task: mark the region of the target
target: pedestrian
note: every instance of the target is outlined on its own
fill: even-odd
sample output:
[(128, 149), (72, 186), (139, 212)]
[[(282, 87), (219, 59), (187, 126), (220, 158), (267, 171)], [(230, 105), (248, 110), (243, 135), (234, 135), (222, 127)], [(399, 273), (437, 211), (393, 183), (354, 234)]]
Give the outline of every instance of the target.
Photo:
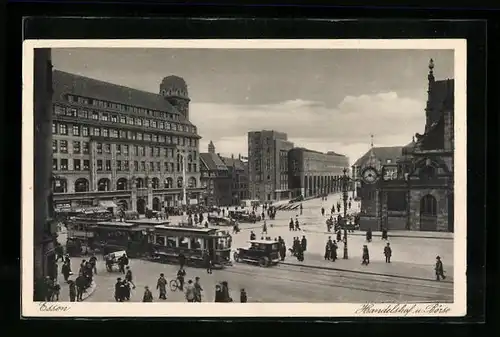
[(298, 231), (300, 230), (300, 225), (298, 219), (299, 218), (296, 218), (295, 225), (295, 230)]
[(372, 240), (372, 232), (371, 228), (368, 228), (367, 232), (366, 233), (366, 240), (367, 242), (371, 242)]
[(292, 218), (290, 218), (289, 227), (289, 231), (293, 231), (294, 229), (294, 222)]
[(124, 297), (126, 300), (130, 300), (131, 295), (131, 291), (130, 282), (129, 283), (126, 279), (122, 281)]
[(340, 227), (337, 231), (336, 236), (336, 241), (339, 242), (341, 241), (341, 236), (342, 236)]
[(325, 212), (325, 210), (323, 206), (321, 209), (321, 215), (324, 216)]
[(255, 240), (256, 238), (256, 234), (252, 231), (251, 230), (250, 236), (250, 240)]
[(367, 245), (363, 245), (362, 260), (362, 265), (368, 265), (369, 263), (369, 251)]
[(185, 267), (186, 260), (185, 255), (181, 252), (178, 257), (179, 261), (180, 269), (183, 269), (184, 265)]
[(82, 301), (83, 299), (83, 294), (85, 291), (85, 289), (87, 281), (83, 274), (79, 274), (75, 281), (76, 285), (77, 293), (77, 301)]
[(301, 248), (304, 253), (307, 249), (307, 240), (305, 236), (305, 234), (301, 240)]
[(221, 285), (217, 284), (215, 288), (215, 298), (214, 302), (224, 302), (224, 296)]
[(244, 288), (243, 287), (240, 291), (240, 303), (247, 303), (247, 294)]
[(55, 247), (54, 249), (56, 254), (56, 258), (55, 262), (57, 263), (60, 258), (63, 263), (64, 261), (64, 249), (62, 245), (58, 242), (57, 242)]
[(161, 273), (159, 278), (157, 282), (157, 286), (156, 289), (159, 290), (159, 299), (167, 300), (166, 296), (167, 292), (166, 291), (167, 280), (165, 278), (163, 273)]
[(73, 280), (69, 280), (68, 282), (69, 288), (69, 294), (70, 302), (74, 302), (76, 301), (77, 291), (76, 285), (74, 281)]
[(263, 233), (267, 234), (267, 225), (266, 220), (264, 220), (262, 228), (262, 234), (265, 234)]
[(392, 254), (392, 250), (390, 246), (390, 243), (387, 243), (386, 247), (384, 247), (385, 262), (387, 263), (391, 263), (390, 261)]
[(332, 262), (335, 262), (338, 257), (337, 252), (338, 246), (336, 241), (335, 240), (332, 242), (331, 253), (331, 258)]
[(71, 269), (70, 264), (65, 261), (62, 266), (61, 268), (61, 272), (63, 275), (65, 282), (68, 282), (69, 277), (71, 274)]
[(56, 281), (58, 280), (54, 280), (53, 282), (52, 291), (52, 295), (51, 300), (54, 301), (59, 301), (59, 297), (61, 288), (60, 284)]
[(93, 254), (89, 260), (89, 262), (92, 268), (93, 274), (96, 274), (97, 276), (97, 267), (96, 269), (97, 261), (97, 257), (94, 255)]
[(324, 257), (325, 260), (330, 260), (331, 252), (331, 246), (330, 242), (327, 242), (325, 246), (325, 250)]
[(200, 278), (196, 276), (194, 285), (195, 293), (195, 302), (202, 302), (202, 293), (203, 289), (201, 286), (200, 282)]
[(179, 282), (179, 288), (182, 292), (184, 287), (184, 282), (186, 274), (186, 273), (182, 266), (178, 271), (177, 274), (177, 278)]
[(129, 266), (126, 267), (126, 272), (125, 279), (128, 283), (132, 284), (134, 290), (136, 287), (133, 281), (133, 277), (132, 272)]
[(207, 274), (212, 274), (212, 259), (210, 254), (208, 250), (205, 250), (204, 253), (204, 261), (206, 268)]
[(386, 227), (382, 228), (382, 235), (381, 239), (384, 240), (388, 240), (388, 232), (386, 228), (384, 228)]
[(125, 260), (124, 256), (122, 256), (118, 258), (118, 260), (119, 272), (125, 274)]
[(187, 283), (185, 294), (187, 302), (195, 302), (196, 298), (195, 293), (195, 289), (193, 283), (192, 279), (188, 280), (188, 285)]
[(436, 259), (435, 270), (436, 276), (436, 280), (440, 282), (440, 278), (445, 279), (443, 263), (442, 262), (440, 256), (437, 256)]
[(303, 213), (303, 206), (301, 202), (300, 207), (300, 215), (304, 214)]
[(116, 302), (123, 302), (124, 298), (124, 292), (122, 280), (119, 276), (115, 284), (115, 290), (114, 297)]

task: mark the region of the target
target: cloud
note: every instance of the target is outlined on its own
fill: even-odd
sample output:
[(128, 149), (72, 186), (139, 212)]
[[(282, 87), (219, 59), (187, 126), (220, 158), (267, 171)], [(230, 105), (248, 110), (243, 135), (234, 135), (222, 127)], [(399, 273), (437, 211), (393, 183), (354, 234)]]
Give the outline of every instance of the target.
[(190, 109), (191, 119), (198, 128), (200, 134), (203, 138), (200, 143), (200, 151), (205, 152), (210, 139), (214, 142), (218, 152), (225, 155), (247, 153), (247, 132), (265, 129), (286, 132), (290, 140), (297, 145), (321, 151), (334, 151), (348, 155), (352, 163), (369, 149), (370, 135), (374, 134), (375, 146), (404, 145), (410, 141), (413, 134), (422, 131), (425, 121), (425, 102), (410, 97), (400, 97), (395, 91), (377, 94), (345, 97), (337, 107), (329, 108), (322, 102), (297, 99), (270, 105), (238, 105), (207, 103), (192, 103)]

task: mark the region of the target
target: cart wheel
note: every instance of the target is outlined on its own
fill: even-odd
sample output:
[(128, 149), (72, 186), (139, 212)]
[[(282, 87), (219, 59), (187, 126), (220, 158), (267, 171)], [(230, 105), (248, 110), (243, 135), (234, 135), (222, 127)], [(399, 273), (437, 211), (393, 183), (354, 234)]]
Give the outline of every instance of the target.
[(268, 258), (266, 257), (264, 257), (260, 259), (259, 262), (259, 266), (263, 267), (267, 267), (269, 265)]
[(169, 284), (171, 291), (175, 291), (179, 288), (178, 287), (177, 279), (173, 279), (175, 280), (171, 280)]
[(237, 252), (234, 252), (233, 257), (233, 258), (235, 262), (239, 262), (240, 261), (239, 256)]

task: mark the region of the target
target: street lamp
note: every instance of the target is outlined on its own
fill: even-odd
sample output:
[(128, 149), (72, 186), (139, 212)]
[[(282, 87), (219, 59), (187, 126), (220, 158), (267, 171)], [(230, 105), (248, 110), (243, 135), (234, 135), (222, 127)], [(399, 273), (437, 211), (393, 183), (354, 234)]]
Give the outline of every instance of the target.
[(347, 174), (347, 168), (344, 168), (343, 173), (344, 173), (342, 177), (341, 178), (343, 199), (344, 213), (343, 221), (344, 225), (344, 246), (343, 259), (348, 259), (348, 254), (347, 233), (347, 210), (348, 204), (347, 206), (348, 198), (348, 186), (351, 179)]
[(182, 186), (183, 190), (183, 202), (186, 207), (186, 213), (187, 211), (187, 204), (186, 177), (186, 157), (184, 153), (181, 153), (179, 150), (178, 155), (182, 157), (182, 174), (183, 182)]

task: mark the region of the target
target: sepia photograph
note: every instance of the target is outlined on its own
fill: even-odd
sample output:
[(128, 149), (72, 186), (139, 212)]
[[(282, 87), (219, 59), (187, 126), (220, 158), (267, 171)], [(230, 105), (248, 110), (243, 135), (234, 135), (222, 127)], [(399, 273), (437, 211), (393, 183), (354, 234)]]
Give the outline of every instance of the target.
[(466, 60), (464, 40), (153, 40), (53, 40), (25, 41), (23, 58), (23, 143), (22, 304), (24, 316), (400, 316), (460, 316), (466, 314)]

